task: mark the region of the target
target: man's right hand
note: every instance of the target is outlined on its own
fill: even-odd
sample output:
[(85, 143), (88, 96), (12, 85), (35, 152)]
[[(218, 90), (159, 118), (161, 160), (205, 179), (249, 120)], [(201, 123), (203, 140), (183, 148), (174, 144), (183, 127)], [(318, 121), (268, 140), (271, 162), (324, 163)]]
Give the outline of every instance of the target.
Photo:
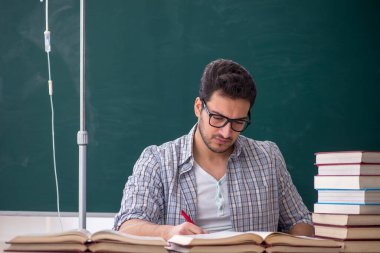
[(172, 236), (177, 235), (184, 235), (201, 234), (205, 234), (208, 232), (200, 227), (188, 222), (186, 222), (176, 226), (168, 226), (168, 228), (167, 228), (162, 236), (165, 240), (169, 240)]

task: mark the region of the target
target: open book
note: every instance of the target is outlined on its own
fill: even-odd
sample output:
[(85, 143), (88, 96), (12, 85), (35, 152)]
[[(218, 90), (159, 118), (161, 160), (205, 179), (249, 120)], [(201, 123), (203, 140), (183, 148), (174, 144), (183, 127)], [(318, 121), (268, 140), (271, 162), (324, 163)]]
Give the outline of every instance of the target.
[(278, 232), (240, 232), (225, 231), (216, 233), (195, 235), (175, 235), (169, 240), (170, 246), (166, 247), (170, 250), (181, 252), (203, 252), (207, 253), (218, 252), (229, 252), (233, 253), (248, 252), (255, 252), (259, 253), (264, 252), (270, 253), (275, 252), (323, 252), (327, 253), (332, 252), (340, 252), (342, 244), (333, 240), (317, 239), (317, 238), (298, 236), (293, 236), (289, 234)]
[(17, 236), (6, 243), (10, 245), (9, 247), (5, 249), (5, 252), (17, 251), (18, 252), (28, 251), (71, 252), (116, 252), (127, 253), (131, 252), (136, 253), (167, 253), (167, 250), (164, 248), (168, 243), (160, 237), (154, 237), (136, 236), (110, 230), (102, 230), (91, 235), (87, 230), (72, 230), (54, 234), (39, 234), (33, 235)]

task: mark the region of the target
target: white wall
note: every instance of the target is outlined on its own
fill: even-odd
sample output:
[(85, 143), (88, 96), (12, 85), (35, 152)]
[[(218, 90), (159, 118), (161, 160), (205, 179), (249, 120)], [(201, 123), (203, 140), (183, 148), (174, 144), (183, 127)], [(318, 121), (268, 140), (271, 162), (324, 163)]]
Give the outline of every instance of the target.
[[(0, 242), (9, 240), (17, 235), (35, 233), (47, 233), (62, 232), (57, 213), (47, 212), (8, 212), (0, 211)], [(111, 213), (87, 213), (87, 224), (86, 229), (93, 233), (94, 232), (105, 229), (112, 229), (115, 214)], [(63, 230), (67, 230), (78, 229), (79, 224), (78, 219), (78, 213), (61, 213)]]

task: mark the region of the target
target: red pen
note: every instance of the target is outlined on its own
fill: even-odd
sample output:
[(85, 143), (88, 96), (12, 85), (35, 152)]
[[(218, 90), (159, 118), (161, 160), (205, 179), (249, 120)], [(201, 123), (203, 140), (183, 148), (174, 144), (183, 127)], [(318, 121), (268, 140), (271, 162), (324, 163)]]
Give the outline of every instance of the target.
[(185, 219), (186, 221), (190, 223), (195, 224), (191, 219), (186, 213), (185, 211), (181, 210), (180, 213)]

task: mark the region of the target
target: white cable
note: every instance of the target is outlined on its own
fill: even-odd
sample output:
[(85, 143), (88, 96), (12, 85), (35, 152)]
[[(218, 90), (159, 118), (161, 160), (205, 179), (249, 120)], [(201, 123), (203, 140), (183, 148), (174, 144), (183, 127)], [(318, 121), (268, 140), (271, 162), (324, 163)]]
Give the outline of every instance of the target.
[(61, 215), (60, 211), (59, 190), (58, 180), (57, 173), (56, 165), (55, 146), (55, 140), (54, 121), (54, 109), (52, 96), (50, 96), (51, 107), (52, 119), (51, 123), (52, 127), (52, 136), (53, 154), (53, 160), (55, 177), (56, 187), (57, 208), (58, 215), (61, 229), (63, 232), (63, 227)]
[(46, 29), (44, 33), (45, 46), (45, 50), (47, 54), (48, 70), (48, 74), (49, 78), (48, 83), (50, 100), (51, 108), (51, 118), (52, 136), (53, 158), (54, 171), (55, 177), (56, 190), (57, 210), (61, 229), (63, 232), (63, 227), (61, 215), (60, 210), (60, 205), (59, 188), (57, 172), (56, 161), (55, 141), (54, 120), (54, 115), (53, 94), (53, 85), (51, 76), (50, 55), (51, 48), (50, 41), (50, 32), (48, 29), (48, 0), (46, 0), (45, 10), (46, 20)]

